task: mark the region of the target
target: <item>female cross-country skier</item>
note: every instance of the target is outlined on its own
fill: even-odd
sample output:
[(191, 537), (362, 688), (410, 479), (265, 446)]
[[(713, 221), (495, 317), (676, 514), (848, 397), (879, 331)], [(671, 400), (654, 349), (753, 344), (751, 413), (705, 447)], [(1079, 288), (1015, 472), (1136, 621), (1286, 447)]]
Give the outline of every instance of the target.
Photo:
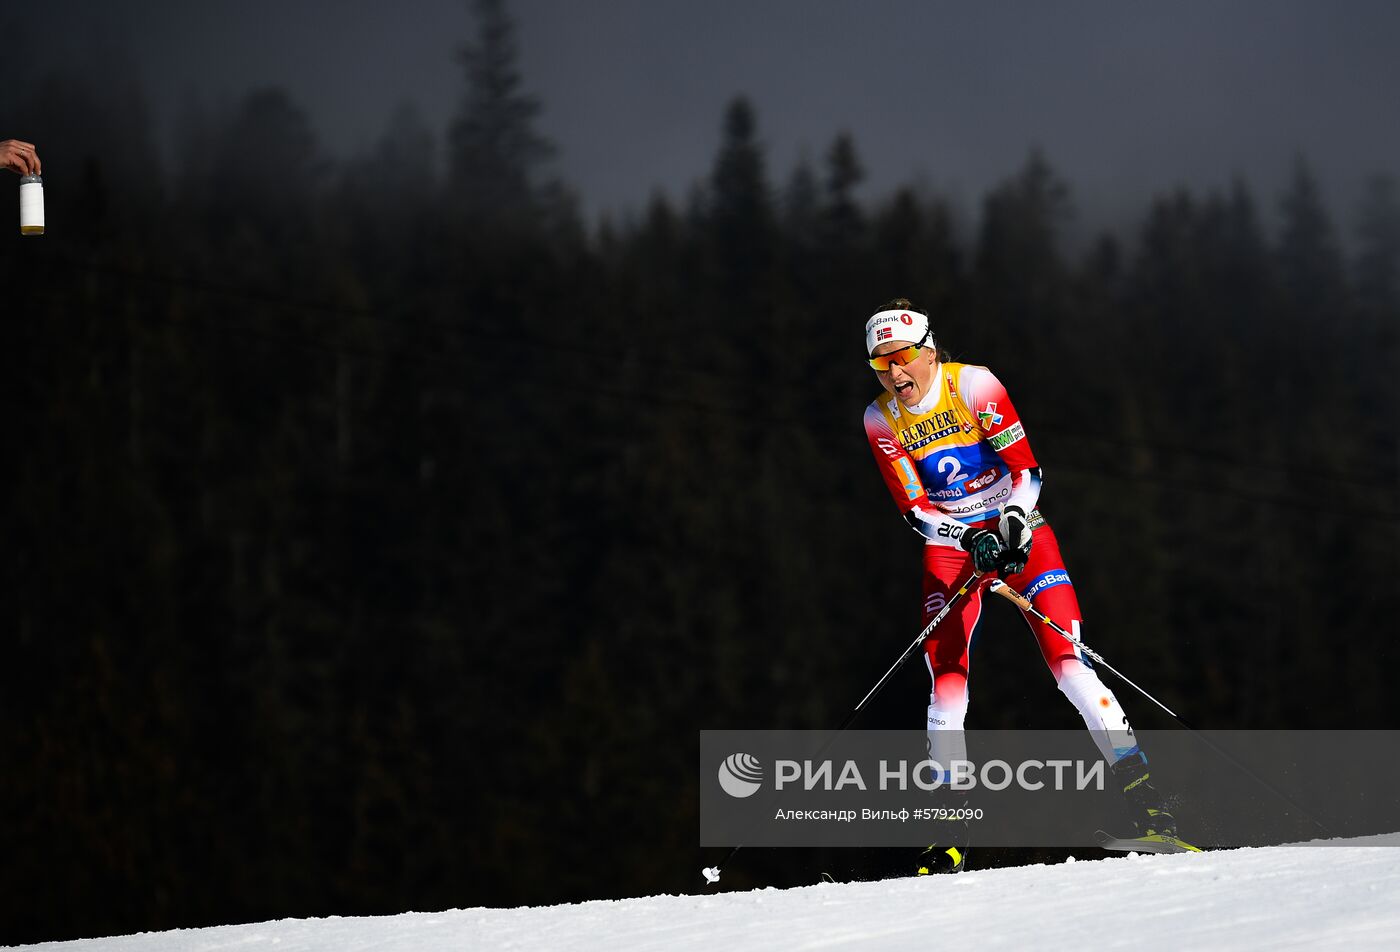
[[(935, 340), (927, 315), (898, 298), (870, 317), (864, 327), (869, 362), (885, 392), (865, 410), (864, 426), (880, 472), (905, 520), (924, 538), (923, 611), (926, 626), (971, 572), (993, 573), (1077, 637), (1081, 623), (1078, 602), (1053, 532), (1036, 507), (1042, 478), (1023, 425), (1000, 380), (986, 367), (954, 362)], [(1122, 708), (1073, 644), (1044, 624), (1026, 616), (1043, 656), (1061, 691), (1079, 711), (1129, 801), (1140, 836), (1176, 837), (1176, 823), (1149, 782), (1147, 765)], [(967, 758), (961, 733), (968, 708), (969, 645), (983, 608), (980, 584), (934, 629), (923, 647), (933, 682), (927, 718), (932, 748), (944, 739), (943, 757)], [(957, 871), (965, 864), (966, 827), (962, 827), (961, 844), (937, 843), (922, 854), (918, 873)]]

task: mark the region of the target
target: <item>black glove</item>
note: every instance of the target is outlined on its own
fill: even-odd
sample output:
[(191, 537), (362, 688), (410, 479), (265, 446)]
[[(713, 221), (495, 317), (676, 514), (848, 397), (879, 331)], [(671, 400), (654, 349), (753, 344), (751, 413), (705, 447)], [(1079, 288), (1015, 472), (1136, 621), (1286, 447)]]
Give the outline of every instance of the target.
[(980, 573), (994, 572), (999, 569), (1007, 555), (1006, 547), (997, 533), (984, 529), (970, 529), (960, 537), (959, 544), (966, 551), (971, 554), (975, 570)]
[(1017, 506), (1008, 506), (1003, 511), (999, 525), (1000, 536), (1007, 550), (999, 570), (1004, 575), (1016, 574), (1024, 570), (1033, 545), (1033, 539), (1025, 511)]

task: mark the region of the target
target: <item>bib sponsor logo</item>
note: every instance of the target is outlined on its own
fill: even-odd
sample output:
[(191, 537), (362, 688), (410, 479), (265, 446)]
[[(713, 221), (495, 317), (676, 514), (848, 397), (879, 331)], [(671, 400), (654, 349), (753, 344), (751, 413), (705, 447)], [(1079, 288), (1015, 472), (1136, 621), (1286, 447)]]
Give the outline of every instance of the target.
[(984, 510), (997, 508), (1000, 502), (1010, 495), (1012, 489), (1008, 486), (989, 498), (975, 500), (963, 506), (945, 507), (945, 511), (959, 517)]
[(941, 439), (953, 435), (958, 432), (958, 427), (949, 427), (931, 434), (926, 437), (915, 442), (907, 445), (907, 449), (912, 452), (922, 448)]
[(1024, 439), (1024, 432), (1021, 423), (1017, 422), (1001, 433), (989, 438), (988, 441), (992, 448), (998, 452)]
[(939, 438), (957, 432), (959, 426), (951, 410), (938, 411), (900, 431), (898, 435), (901, 443), (912, 448), (914, 444), (921, 446)]
[(905, 457), (898, 460), (896, 466), (903, 481), (903, 487), (909, 500), (917, 500), (923, 493), (923, 486), (910, 460)]
[(999, 475), (999, 469), (994, 467), (986, 471), (964, 485), (965, 490), (969, 493), (974, 493), (991, 485), (995, 482)]

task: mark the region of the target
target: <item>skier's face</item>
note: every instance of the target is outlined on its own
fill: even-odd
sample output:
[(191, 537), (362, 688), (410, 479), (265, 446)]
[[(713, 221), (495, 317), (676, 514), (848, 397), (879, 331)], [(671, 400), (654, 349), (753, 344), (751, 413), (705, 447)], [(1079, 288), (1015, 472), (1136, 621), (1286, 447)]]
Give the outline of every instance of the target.
[[(888, 370), (876, 371), (877, 377), (884, 388), (895, 396), (905, 407), (912, 407), (919, 403), (930, 391), (936, 359), (936, 349), (930, 346), (923, 346), (914, 360), (902, 365), (892, 364)], [(872, 357), (884, 356), (909, 347), (909, 342), (891, 341), (879, 344), (872, 353)]]

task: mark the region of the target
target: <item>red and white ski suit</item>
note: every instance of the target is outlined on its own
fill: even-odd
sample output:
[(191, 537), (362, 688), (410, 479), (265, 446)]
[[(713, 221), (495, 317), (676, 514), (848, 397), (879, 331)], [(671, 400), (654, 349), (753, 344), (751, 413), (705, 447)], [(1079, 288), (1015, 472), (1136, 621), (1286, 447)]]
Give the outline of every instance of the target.
[[(1017, 412), (1001, 382), (986, 367), (950, 362), (935, 365), (930, 391), (917, 407), (905, 408), (888, 392), (870, 404), (865, 413), (865, 429), (880, 472), (905, 519), (924, 537), (923, 612), (925, 626), (972, 571), (971, 556), (958, 545), (963, 534), (975, 528), (997, 528), (1003, 507), (1016, 504), (1028, 514), (1034, 544), (1024, 571), (1004, 577), (1004, 582), (1031, 600), (1036, 608), (1078, 637), (1081, 623), (1078, 601), (1052, 530), (1036, 508), (1042, 476)], [(1126, 715), (1075, 644), (1029, 616), (1027, 620), (1059, 688), (1075, 704), (1109, 763), (1137, 748)], [(963, 730), (968, 705), (969, 647), (984, 604), (981, 587), (975, 589), (936, 627), (925, 644), (925, 656), (933, 683), (928, 714), (929, 730)]]

